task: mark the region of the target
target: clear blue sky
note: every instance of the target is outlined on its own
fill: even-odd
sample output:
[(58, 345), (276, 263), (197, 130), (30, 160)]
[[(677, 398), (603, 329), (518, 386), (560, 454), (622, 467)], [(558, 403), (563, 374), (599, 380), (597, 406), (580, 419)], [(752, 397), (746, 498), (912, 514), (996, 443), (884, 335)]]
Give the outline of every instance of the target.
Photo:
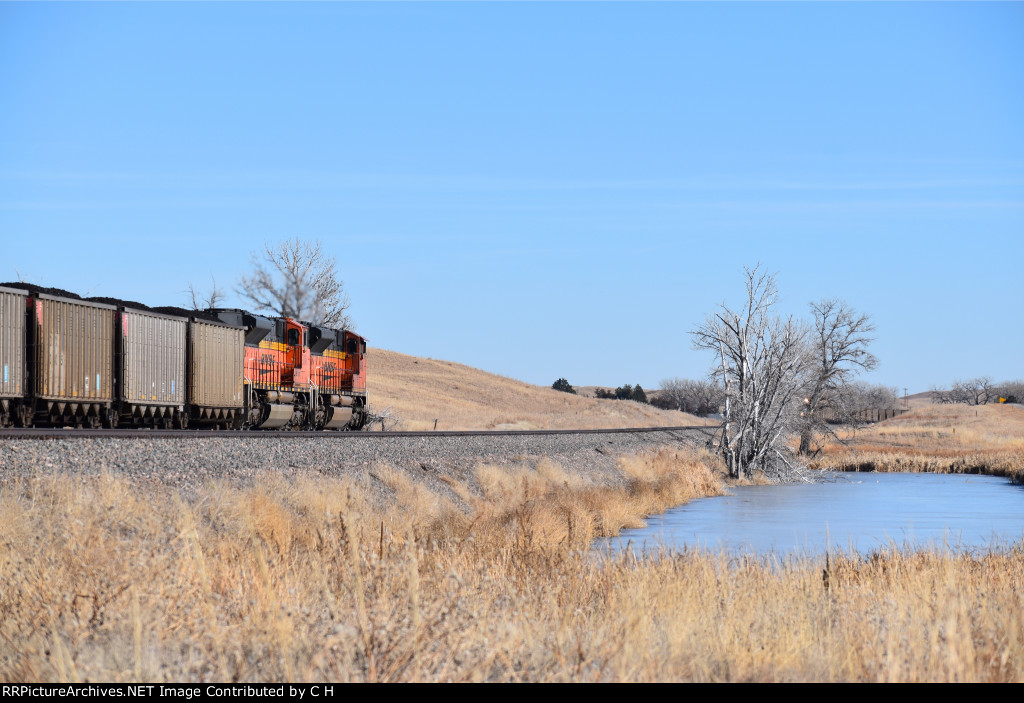
[(231, 285), (263, 242), (293, 236), (322, 239), (340, 264), (359, 330), (376, 346), (463, 363), (544, 385), (563, 375), (575, 384), (656, 386), (663, 377), (704, 375), (713, 359), (692, 350), (689, 333), (717, 303), (739, 299), (742, 267), (759, 262), (777, 274), (785, 312), (804, 314), (810, 300), (836, 296), (874, 317), (880, 368), (866, 379), (916, 391), (969, 376), (1024, 377), (1024, 4), (726, 3), (42, 4), (0, 4), (0, 280), (17, 279), (155, 304), (183, 304), (186, 283)]

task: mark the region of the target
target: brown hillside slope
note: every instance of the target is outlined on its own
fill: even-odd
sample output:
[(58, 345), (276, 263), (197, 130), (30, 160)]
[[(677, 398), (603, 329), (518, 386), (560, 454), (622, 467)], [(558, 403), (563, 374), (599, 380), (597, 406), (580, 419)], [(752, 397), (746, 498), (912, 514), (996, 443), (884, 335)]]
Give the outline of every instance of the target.
[(368, 393), (371, 407), (379, 411), (389, 406), (403, 420), (399, 430), (432, 430), (436, 417), (438, 430), (501, 429), (564, 429), (699, 425), (707, 421), (681, 412), (661, 410), (631, 401), (601, 400), (576, 396), (489, 373), (457, 363), (410, 356), (372, 347), (368, 352)]
[(1024, 406), (994, 404), (972, 407), (958, 404), (925, 406), (895, 418), (869, 426), (855, 432), (841, 431), (840, 436), (846, 443), (828, 443), (817, 463), (820, 468), (853, 469), (885, 471), (923, 471), (959, 473), (978, 472), (1009, 476), (1018, 481), (1024, 481)]

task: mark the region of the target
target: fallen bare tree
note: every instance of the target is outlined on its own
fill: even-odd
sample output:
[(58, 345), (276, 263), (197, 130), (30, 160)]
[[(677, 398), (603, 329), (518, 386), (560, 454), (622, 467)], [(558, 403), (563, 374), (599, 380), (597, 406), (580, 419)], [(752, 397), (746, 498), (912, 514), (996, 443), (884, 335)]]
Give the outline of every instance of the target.
[(365, 424), (366, 429), (375, 429), (378, 424), (381, 431), (391, 431), (399, 429), (402, 423), (402, 419), (394, 412), (391, 406), (387, 406), (381, 410), (376, 409), (372, 405), (367, 408), (367, 418)]

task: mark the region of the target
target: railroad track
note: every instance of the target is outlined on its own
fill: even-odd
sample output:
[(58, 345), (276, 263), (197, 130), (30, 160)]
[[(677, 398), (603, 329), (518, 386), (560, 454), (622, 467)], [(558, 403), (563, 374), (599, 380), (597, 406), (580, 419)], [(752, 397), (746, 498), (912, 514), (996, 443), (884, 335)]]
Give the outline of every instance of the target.
[(96, 429), (54, 428), (0, 428), (0, 439), (26, 439), (45, 440), (81, 438), (149, 438), (186, 439), (209, 438), (234, 439), (280, 439), (315, 438), (349, 440), (413, 437), (483, 437), (605, 434), (639, 434), (646, 433), (702, 430), (715, 433), (719, 426), (714, 425), (702, 426), (643, 427), (637, 428), (545, 430), (530, 430), (402, 431), (374, 431), (352, 432), (247, 430), (230, 431), (216, 430)]

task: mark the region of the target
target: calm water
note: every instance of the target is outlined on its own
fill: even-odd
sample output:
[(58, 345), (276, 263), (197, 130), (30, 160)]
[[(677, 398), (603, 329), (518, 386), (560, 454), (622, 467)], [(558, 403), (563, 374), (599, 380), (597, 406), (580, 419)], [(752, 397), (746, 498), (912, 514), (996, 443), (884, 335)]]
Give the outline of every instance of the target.
[(765, 554), (819, 553), (827, 549), (867, 553), (890, 544), (969, 549), (987, 549), (1024, 538), (1024, 487), (1010, 485), (1005, 478), (983, 476), (883, 473), (827, 473), (823, 482), (811, 484), (734, 487), (730, 496), (700, 499), (649, 519), (647, 528), (623, 531), (619, 537), (598, 543), (597, 548), (614, 550), (626, 547), (645, 549), (696, 547)]

